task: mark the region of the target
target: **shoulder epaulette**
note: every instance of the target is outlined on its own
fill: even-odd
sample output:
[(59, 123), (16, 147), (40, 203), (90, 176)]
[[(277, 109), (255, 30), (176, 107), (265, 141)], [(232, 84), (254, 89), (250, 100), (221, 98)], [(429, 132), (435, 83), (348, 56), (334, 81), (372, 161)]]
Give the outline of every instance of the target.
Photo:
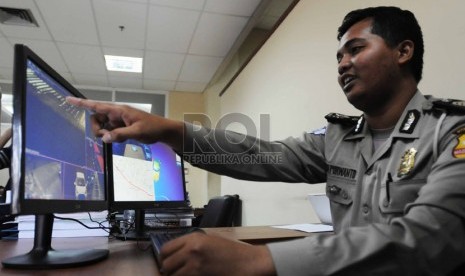
[(356, 126), (360, 117), (356, 116), (350, 116), (337, 113), (329, 113), (329, 114), (325, 116), (325, 118), (328, 122), (336, 124), (339, 124), (347, 126)]
[(432, 103), (434, 108), (444, 109), (448, 111), (461, 113), (465, 113), (465, 101), (461, 100), (453, 99), (432, 99)]

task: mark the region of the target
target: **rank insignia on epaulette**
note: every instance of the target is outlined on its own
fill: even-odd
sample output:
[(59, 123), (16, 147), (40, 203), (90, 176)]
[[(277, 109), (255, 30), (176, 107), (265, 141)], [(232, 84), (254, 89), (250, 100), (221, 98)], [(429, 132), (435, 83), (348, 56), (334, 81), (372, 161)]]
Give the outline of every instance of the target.
[(404, 133), (409, 133), (409, 134), (413, 133), (414, 130), (416, 125), (420, 118), (420, 112), (417, 110), (409, 110), (400, 128), (399, 132)]
[(358, 116), (349, 116), (337, 113), (329, 113), (329, 114), (325, 116), (325, 118), (328, 122), (336, 124), (341, 124), (347, 126), (354, 126), (356, 125), (359, 118)]
[(453, 157), (458, 158), (465, 158), (465, 127), (463, 127), (461, 128), (454, 133), (457, 134), (457, 138), (458, 142), (456, 146), (454, 148), (452, 153)]
[(440, 108), (456, 112), (465, 113), (465, 101), (461, 100), (453, 99), (437, 99), (433, 101), (433, 106), (437, 108)]

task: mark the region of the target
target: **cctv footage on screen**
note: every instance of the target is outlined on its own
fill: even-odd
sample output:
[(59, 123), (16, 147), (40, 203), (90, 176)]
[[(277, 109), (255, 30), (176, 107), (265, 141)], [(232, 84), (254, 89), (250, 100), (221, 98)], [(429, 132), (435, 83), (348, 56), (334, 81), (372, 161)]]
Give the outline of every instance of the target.
[(26, 199), (87, 200), (105, 200), (103, 146), (102, 142), (93, 135), (90, 128), (90, 113), (85, 110), (68, 104), (64, 98), (72, 94), (63, 86), (30, 60), (27, 61), (27, 84), (25, 100), (26, 106), (25, 115), (25, 139), (26, 143), (25, 156), (25, 195)]

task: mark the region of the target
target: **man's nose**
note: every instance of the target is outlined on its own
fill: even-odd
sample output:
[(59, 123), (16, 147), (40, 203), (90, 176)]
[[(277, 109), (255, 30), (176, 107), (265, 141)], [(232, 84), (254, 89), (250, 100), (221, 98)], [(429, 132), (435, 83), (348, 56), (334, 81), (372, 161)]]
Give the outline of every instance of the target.
[(346, 54), (345, 56), (343, 56), (338, 65), (338, 71), (339, 75), (341, 75), (346, 72), (351, 65), (351, 63), (350, 56), (349, 58)]

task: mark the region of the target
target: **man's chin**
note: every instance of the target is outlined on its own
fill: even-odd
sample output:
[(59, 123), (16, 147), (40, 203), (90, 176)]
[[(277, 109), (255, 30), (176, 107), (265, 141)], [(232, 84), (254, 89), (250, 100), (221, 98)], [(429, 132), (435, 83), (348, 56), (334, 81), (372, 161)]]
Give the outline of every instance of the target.
[(357, 98), (357, 94), (355, 93), (351, 90), (347, 91), (344, 91), (344, 93), (349, 103), (353, 104), (354, 100), (355, 102)]
[(354, 91), (348, 91), (350, 92), (345, 92), (346, 97), (349, 103), (355, 107), (357, 109), (362, 111), (366, 109), (367, 108), (366, 103), (362, 94), (358, 93), (357, 93)]

